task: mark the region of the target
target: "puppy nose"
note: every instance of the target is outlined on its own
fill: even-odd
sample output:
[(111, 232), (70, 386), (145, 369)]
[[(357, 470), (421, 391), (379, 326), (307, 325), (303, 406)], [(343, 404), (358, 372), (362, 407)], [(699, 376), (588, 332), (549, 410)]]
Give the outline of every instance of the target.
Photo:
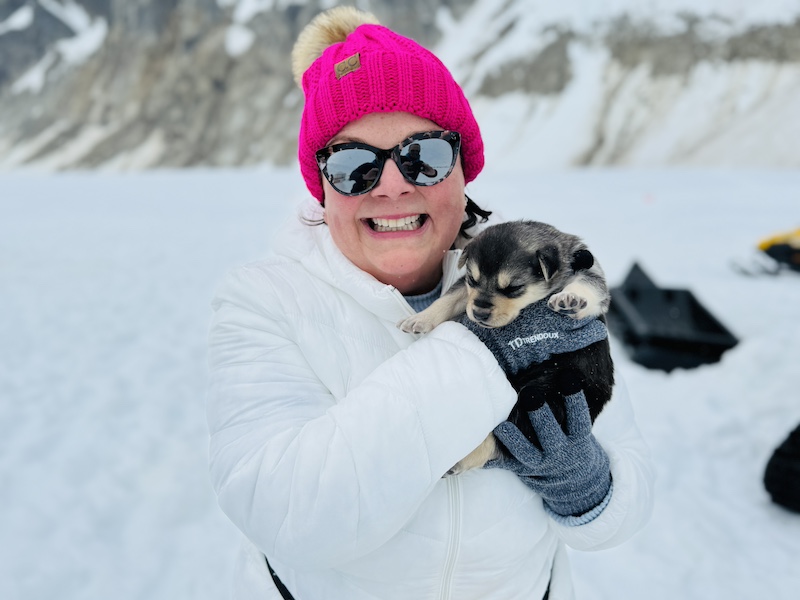
[(491, 315), (491, 310), (484, 310), (473, 308), (473, 317), (475, 321), (480, 323), (484, 323), (488, 321)]
[(482, 309), (490, 309), (493, 307), (493, 303), (489, 300), (482, 298), (476, 298), (473, 303), (474, 307)]

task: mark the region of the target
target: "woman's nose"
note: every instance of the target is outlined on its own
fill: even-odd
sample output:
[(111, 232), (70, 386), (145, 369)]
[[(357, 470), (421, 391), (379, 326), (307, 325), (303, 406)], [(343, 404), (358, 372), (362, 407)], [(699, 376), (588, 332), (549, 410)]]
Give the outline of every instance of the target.
[(371, 193), (376, 197), (397, 198), (407, 194), (413, 193), (415, 186), (406, 179), (402, 174), (398, 166), (393, 160), (389, 159), (385, 163), (379, 182), (373, 189)]

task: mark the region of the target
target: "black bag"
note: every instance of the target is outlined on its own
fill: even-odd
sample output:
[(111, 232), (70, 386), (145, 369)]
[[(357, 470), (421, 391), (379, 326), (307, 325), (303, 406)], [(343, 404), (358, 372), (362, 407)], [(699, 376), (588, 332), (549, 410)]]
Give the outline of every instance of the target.
[(775, 503), (795, 512), (800, 512), (800, 425), (798, 425), (781, 445), (777, 447), (767, 464), (764, 476), (764, 485)]

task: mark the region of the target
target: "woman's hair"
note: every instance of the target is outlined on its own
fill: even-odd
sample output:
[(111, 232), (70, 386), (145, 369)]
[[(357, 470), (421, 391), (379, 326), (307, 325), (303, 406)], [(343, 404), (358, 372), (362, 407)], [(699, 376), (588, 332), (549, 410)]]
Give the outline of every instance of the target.
[(485, 223), (493, 212), (488, 210), (483, 209), (473, 201), (470, 197), (465, 194), (465, 198), (467, 199), (467, 204), (465, 210), (466, 219), (462, 223), (459, 234), (466, 239), (471, 239), (471, 235), (466, 231), (479, 223)]
[[(470, 240), (472, 236), (467, 231), (479, 223), (485, 223), (493, 211), (485, 210), (478, 205), (465, 193), (465, 197), (467, 201), (465, 209), (465, 217), (462, 223), (458, 234), (466, 240)], [(311, 226), (317, 226), (325, 224), (324, 219), (312, 219), (305, 216), (301, 216), (301, 221), (305, 224)], [(324, 200), (321, 204), (324, 206)]]

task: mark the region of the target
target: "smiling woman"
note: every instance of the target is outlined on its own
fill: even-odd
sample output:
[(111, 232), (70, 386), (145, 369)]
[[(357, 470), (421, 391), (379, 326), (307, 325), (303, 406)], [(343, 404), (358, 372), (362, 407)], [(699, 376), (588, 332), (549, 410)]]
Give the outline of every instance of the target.
[[(460, 230), (466, 206), (463, 171), (457, 153), (451, 152), (454, 167), (445, 171), (447, 175), (434, 185), (421, 186), (411, 182), (394, 161), (386, 160), (376, 182), (360, 195), (342, 194), (326, 177), (323, 181), (325, 204), (324, 217), (336, 246), (353, 264), (383, 283), (394, 286), (403, 294), (420, 294), (432, 290), (442, 278), (443, 257), (453, 244)], [(336, 139), (359, 139), (379, 148), (389, 147), (414, 134), (438, 128), (434, 122), (405, 112), (370, 113), (346, 125)]]
[(297, 149), (302, 173), (310, 192), (325, 206), (324, 220), (338, 249), (361, 270), (408, 295), (432, 291), (442, 278), (443, 255), (454, 245), (466, 215), (465, 183), (474, 179), (483, 167), (483, 145), (478, 126), (463, 93), (441, 62), (425, 49), (379, 25), (370, 16), (345, 9), (323, 14), (301, 34), (292, 55), (295, 78), (304, 90), (305, 104)]
[(303, 30), (293, 53), (294, 76), (306, 95), (298, 143), (299, 168), (311, 196), (302, 216), (275, 241), (274, 256), (231, 272), (217, 292), (209, 346), (210, 386), (208, 398), (211, 474), (221, 507), (245, 536), (235, 597), (255, 599), (366, 599), (456, 598), (460, 600), (570, 598), (573, 590), (564, 547), (601, 548), (621, 542), (640, 528), (649, 513), (650, 470), (624, 392), (604, 414), (619, 425), (595, 453), (606, 460), (596, 479), (556, 468), (559, 486), (579, 494), (585, 484), (601, 488), (602, 502), (581, 515), (554, 513), (514, 470), (515, 460), (453, 476), (444, 476), (508, 416), (518, 397), (491, 351), (461, 323), (445, 322), (423, 337), (401, 331), (395, 324), (429, 305), (458, 279), (460, 250), (479, 218), (490, 215), (468, 199), (464, 189), (484, 167), (481, 134), (465, 95), (444, 65), (430, 51), (378, 24), (373, 16), (342, 6), (322, 14)]

